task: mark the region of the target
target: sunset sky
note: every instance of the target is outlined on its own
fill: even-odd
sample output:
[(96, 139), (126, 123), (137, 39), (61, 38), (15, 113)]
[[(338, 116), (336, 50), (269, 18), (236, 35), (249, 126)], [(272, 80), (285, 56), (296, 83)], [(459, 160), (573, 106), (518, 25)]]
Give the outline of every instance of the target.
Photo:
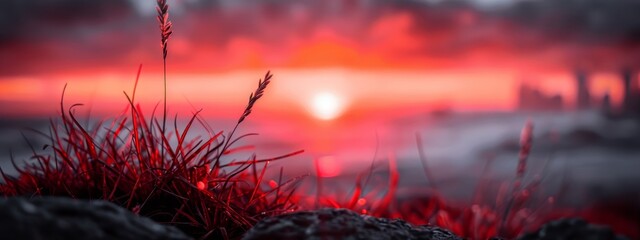
[[(409, 111), (419, 112), (443, 108), (466, 110), (510, 110), (515, 108), (518, 85), (523, 82), (539, 87), (548, 93), (565, 95), (567, 107), (573, 103), (575, 70), (584, 70), (590, 74), (592, 92), (598, 97), (609, 91), (617, 104), (621, 98), (620, 69), (637, 67), (640, 53), (640, 2), (633, 0), (533, 0), (529, 1), (501, 0), (438, 1), (434, 0), (327, 0), (320, 1), (196, 0), (169, 0), (174, 33), (169, 41), (168, 74), (168, 99), (174, 112), (189, 112), (202, 107), (210, 116), (235, 117), (259, 78), (269, 69), (275, 74), (274, 83), (261, 107), (267, 112), (300, 118), (344, 118)], [(122, 91), (131, 92), (138, 66), (143, 65), (138, 100), (152, 106), (162, 99), (161, 69), (162, 63), (158, 28), (155, 17), (155, 1), (129, 0), (92, 1), (76, 0), (39, 1), (33, 0), (12, 0), (0, 2), (0, 114), (7, 116), (48, 116), (56, 111), (63, 85), (68, 84), (68, 103), (81, 102), (92, 106), (95, 112), (119, 111), (126, 101)], [(322, 117), (322, 111), (329, 111), (332, 117)]]

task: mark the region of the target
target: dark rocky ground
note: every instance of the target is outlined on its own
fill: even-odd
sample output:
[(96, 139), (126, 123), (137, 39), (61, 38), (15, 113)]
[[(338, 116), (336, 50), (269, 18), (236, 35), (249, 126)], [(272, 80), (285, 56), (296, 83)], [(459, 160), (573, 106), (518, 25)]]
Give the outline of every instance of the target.
[(243, 239), (250, 240), (283, 239), (281, 240), (307, 239), (311, 240), (330, 239), (415, 239), (454, 240), (463, 240), (449, 231), (438, 227), (430, 226), (414, 226), (402, 220), (394, 220), (364, 216), (348, 210), (342, 209), (322, 209), (314, 211), (297, 212), (266, 219), (260, 222), (251, 229)]
[(0, 238), (7, 240), (86, 240), (90, 239), (101, 240), (137, 240), (141, 239), (158, 240), (187, 240), (191, 238), (174, 227), (159, 224), (147, 218), (139, 216), (125, 209), (108, 202), (100, 200), (90, 201), (76, 200), (67, 198), (51, 197), (29, 199), (25, 198), (12, 198), (0, 199)]
[[(378, 239), (382, 240), (389, 239), (442, 240), (463, 240), (446, 229), (428, 225), (416, 226), (407, 223), (401, 220), (394, 220), (364, 216), (348, 210), (340, 209), (322, 209), (314, 211), (298, 212), (265, 219), (257, 224), (246, 235), (242, 240), (292, 239), (327, 240), (350, 239), (354, 240), (361, 239)], [(628, 238), (616, 235), (609, 227), (593, 225), (579, 219), (565, 219), (548, 223), (537, 231), (521, 236), (517, 240), (624, 240)], [(495, 236), (494, 240), (503, 239)]]
[[(7, 240), (18, 240), (63, 239), (67, 240), (82, 239), (125, 240), (129, 239), (186, 240), (191, 238), (174, 227), (161, 225), (108, 202), (99, 200), (89, 201), (55, 197), (48, 197), (28, 199), (19, 197), (0, 199), (0, 236)], [(415, 226), (401, 220), (395, 220), (366, 216), (344, 209), (320, 209), (313, 211), (301, 211), (264, 219), (247, 232), (243, 240), (299, 239), (320, 240), (346, 239), (359, 240), (379, 239), (436, 240), (463, 240), (448, 230), (433, 226)], [(590, 224), (580, 219), (565, 219), (548, 223), (538, 230), (521, 236), (517, 240), (628, 240), (624, 237), (616, 235), (609, 227)], [(504, 240), (496, 236), (493, 240)]]

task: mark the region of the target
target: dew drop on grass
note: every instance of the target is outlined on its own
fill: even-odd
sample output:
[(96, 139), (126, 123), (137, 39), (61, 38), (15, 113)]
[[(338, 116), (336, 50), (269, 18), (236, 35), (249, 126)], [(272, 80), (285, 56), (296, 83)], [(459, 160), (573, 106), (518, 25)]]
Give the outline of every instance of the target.
[(206, 186), (204, 182), (200, 181), (198, 181), (197, 184), (197, 188), (200, 190), (204, 190)]
[(276, 181), (272, 180), (269, 181), (269, 186), (274, 189), (278, 187), (278, 183)]

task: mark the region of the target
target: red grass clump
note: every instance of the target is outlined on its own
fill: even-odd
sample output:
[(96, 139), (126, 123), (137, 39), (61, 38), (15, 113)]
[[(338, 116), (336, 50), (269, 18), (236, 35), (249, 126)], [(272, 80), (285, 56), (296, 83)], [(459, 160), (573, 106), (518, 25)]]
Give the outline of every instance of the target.
[[(388, 185), (376, 185), (367, 190), (365, 185), (368, 181), (369, 176), (364, 180), (366, 174), (372, 174), (373, 168), (369, 172), (358, 175), (354, 189), (349, 193), (328, 193), (318, 194), (311, 208), (324, 207), (347, 208), (363, 214), (373, 215), (378, 217), (399, 218), (414, 224), (429, 224), (445, 228), (464, 238), (482, 240), (497, 236), (513, 239), (523, 233), (533, 230), (552, 219), (549, 213), (553, 204), (553, 197), (549, 196), (541, 202), (533, 202), (533, 194), (539, 186), (541, 179), (537, 178), (527, 184), (522, 184), (526, 171), (526, 165), (532, 146), (532, 134), (533, 126), (532, 122), (527, 122), (521, 133), (521, 145), (515, 179), (504, 184), (493, 202), (487, 203), (481, 202), (488, 196), (481, 196), (487, 183), (480, 183), (474, 201), (470, 204), (460, 206), (446, 200), (439, 192), (435, 185), (423, 153), (421, 149), (421, 138), (417, 136), (417, 142), (424, 171), (431, 184), (428, 197), (409, 196), (401, 201), (397, 199), (399, 173), (396, 167), (394, 155), (389, 155), (389, 174)], [(568, 214), (554, 214), (553, 219), (568, 216)], [(316, 191), (323, 191), (321, 183)], [(317, 182), (322, 183), (322, 179), (318, 178)], [(413, 193), (417, 189), (408, 189)]]
[[(175, 225), (194, 237), (205, 239), (237, 239), (260, 219), (292, 210), (295, 205), (291, 198), (299, 177), (283, 182), (281, 173), (278, 181), (264, 181), (265, 171), (270, 161), (281, 159), (300, 153), (300, 151), (269, 159), (259, 159), (254, 155), (245, 161), (225, 160), (226, 156), (245, 148), (234, 146), (239, 140), (252, 134), (233, 137), (237, 128), (249, 115), (254, 105), (263, 95), (273, 76), (268, 72), (259, 82), (256, 91), (250, 95), (248, 104), (231, 132), (226, 136), (221, 132), (214, 132), (195, 112), (184, 127), (178, 128), (177, 115), (173, 129), (167, 128), (166, 91), (167, 85), (166, 74), (169, 37), (172, 33), (172, 25), (169, 19), (169, 7), (166, 0), (157, 0), (157, 16), (160, 28), (163, 65), (164, 100), (162, 117), (159, 121), (152, 113), (150, 118), (144, 117), (141, 107), (134, 101), (140, 70), (131, 97), (125, 93), (128, 100), (127, 111), (111, 121), (102, 121), (92, 126), (81, 124), (74, 113), (77, 103), (66, 109), (64, 105), (64, 89), (60, 107), (60, 122), (51, 121), (50, 133), (40, 133), (51, 141), (47, 146), (49, 153), (40, 154), (32, 147), (33, 152), (32, 161), (20, 166), (14, 163), (19, 175), (10, 176), (2, 172), (4, 183), (0, 183), (0, 194), (4, 196), (66, 196), (74, 198), (107, 200), (162, 223)], [(188, 135), (196, 122), (210, 135), (206, 137)]]
[[(639, 238), (640, 213), (632, 197), (621, 197), (627, 201), (597, 204), (595, 206), (582, 209), (568, 209), (555, 206), (556, 196), (540, 194), (542, 178), (536, 174), (530, 181), (524, 181), (527, 170), (527, 164), (533, 145), (533, 125), (529, 120), (521, 131), (520, 147), (514, 179), (501, 184), (496, 196), (486, 196), (490, 183), (485, 179), (479, 183), (471, 203), (457, 204), (449, 199), (445, 199), (435, 184), (422, 149), (421, 137), (417, 135), (418, 148), (422, 166), (430, 185), (428, 189), (399, 189), (398, 184), (399, 175), (393, 155), (389, 155), (388, 179), (383, 179), (370, 187), (366, 186), (373, 171), (373, 165), (368, 171), (357, 175), (355, 186), (351, 192), (340, 192), (340, 190), (329, 192), (323, 189), (321, 177), (317, 179), (317, 192), (323, 192), (312, 199), (299, 203), (304, 207), (312, 209), (322, 207), (345, 208), (361, 213), (378, 217), (397, 218), (418, 225), (428, 224), (445, 228), (466, 239), (483, 240), (498, 236), (507, 239), (514, 239), (525, 233), (534, 231), (549, 221), (570, 217), (580, 217), (592, 223), (610, 226), (618, 233), (634, 238)], [(408, 196), (397, 196), (401, 190), (410, 192)], [(488, 161), (486, 168), (492, 162)]]
[[(254, 155), (248, 159), (240, 161), (226, 159), (228, 155), (247, 148), (235, 146), (238, 140), (252, 135), (233, 136), (239, 126), (250, 114), (255, 104), (263, 95), (272, 78), (269, 72), (258, 83), (257, 89), (251, 94), (247, 105), (232, 131), (227, 135), (212, 130), (195, 112), (184, 127), (178, 127), (177, 115), (173, 129), (167, 128), (166, 91), (167, 82), (166, 75), (169, 37), (172, 33), (172, 25), (169, 19), (169, 7), (166, 0), (157, 0), (157, 18), (160, 26), (163, 67), (164, 101), (161, 121), (152, 114), (150, 118), (145, 117), (141, 108), (135, 101), (140, 69), (131, 96), (125, 94), (128, 100), (127, 110), (118, 117), (109, 121), (101, 121), (92, 126), (81, 124), (73, 110), (82, 104), (76, 104), (66, 109), (64, 105), (64, 89), (60, 105), (60, 122), (51, 121), (50, 133), (39, 133), (51, 141), (42, 150), (49, 149), (48, 153), (39, 154), (32, 146), (33, 160), (19, 166), (12, 160), (19, 176), (9, 176), (0, 170), (4, 182), (0, 184), (0, 196), (66, 196), (74, 198), (107, 200), (162, 223), (175, 225), (190, 235), (202, 239), (236, 239), (262, 218), (293, 210), (294, 204), (292, 197), (298, 178), (283, 182), (281, 168), (279, 180), (265, 181), (264, 176), (270, 161), (282, 159), (302, 152), (300, 151), (269, 159), (259, 159)], [(210, 135), (190, 137), (195, 123)]]
[[(260, 219), (292, 210), (295, 206), (291, 199), (297, 178), (284, 182), (281, 178), (276, 182), (269, 184), (263, 178), (269, 162), (297, 154), (301, 151), (269, 159), (257, 159), (255, 155), (244, 161), (229, 161), (224, 158), (234, 152), (234, 143), (248, 135), (233, 138), (233, 133), (240, 123), (249, 115), (254, 104), (261, 97), (272, 77), (268, 72), (250, 99), (247, 107), (231, 133), (225, 136), (222, 132), (215, 132), (194, 113), (184, 128), (179, 128), (176, 119), (173, 130), (162, 131), (161, 123), (153, 115), (148, 121), (139, 105), (134, 104), (135, 92), (129, 99), (128, 111), (110, 122), (101, 122), (89, 128), (79, 122), (73, 110), (78, 104), (71, 106), (66, 112), (64, 105), (64, 90), (61, 105), (61, 121), (57, 124), (51, 120), (50, 134), (44, 134), (51, 142), (44, 147), (51, 149), (51, 154), (39, 154), (33, 150), (33, 161), (21, 166), (14, 164), (20, 175), (16, 177), (1, 173), (5, 183), (0, 184), (0, 194), (4, 196), (66, 196), (74, 198), (107, 200), (162, 223), (175, 225), (194, 237), (206, 239), (237, 239)], [(196, 122), (211, 134), (206, 138), (199, 137), (189, 138), (188, 134)]]

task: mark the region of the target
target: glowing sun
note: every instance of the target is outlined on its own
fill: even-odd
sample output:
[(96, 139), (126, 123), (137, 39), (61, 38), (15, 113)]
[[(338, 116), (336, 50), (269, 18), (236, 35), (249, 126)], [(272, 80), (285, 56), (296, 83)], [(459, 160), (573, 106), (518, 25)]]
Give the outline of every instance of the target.
[(311, 111), (314, 116), (319, 119), (324, 120), (330, 120), (334, 119), (338, 117), (342, 114), (344, 107), (344, 103), (339, 97), (332, 93), (328, 92), (323, 92), (315, 95), (312, 100), (311, 105)]

